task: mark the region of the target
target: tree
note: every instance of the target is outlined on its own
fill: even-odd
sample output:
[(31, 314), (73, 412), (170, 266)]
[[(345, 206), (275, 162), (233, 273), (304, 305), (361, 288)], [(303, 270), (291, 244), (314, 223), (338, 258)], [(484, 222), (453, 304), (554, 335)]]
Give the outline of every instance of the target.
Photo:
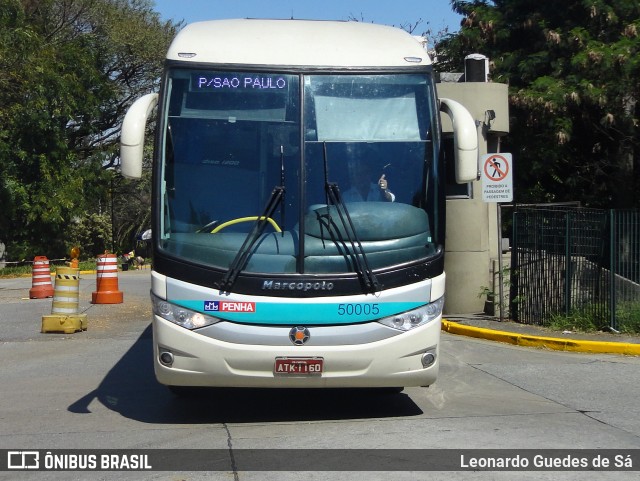
[[(0, 0), (0, 180), (0, 197), (3, 207), (0, 217), (0, 239), (4, 240), (13, 259), (36, 255), (62, 256), (67, 252), (70, 244), (66, 230), (71, 223), (86, 220), (109, 209), (111, 170), (118, 162), (117, 145), (122, 118), (133, 99), (157, 88), (166, 50), (179, 25), (161, 21), (150, 0)], [(121, 222), (138, 222), (121, 216)]]
[(510, 87), (511, 131), (507, 141), (509, 149), (516, 154), (515, 191), (519, 202), (580, 200), (589, 205), (601, 207), (639, 207), (640, 199), (635, 193), (640, 185), (638, 111), (637, 100), (640, 94), (640, 3), (635, 0), (568, 0), (561, 4), (528, 0), (455, 0), (451, 2), (455, 11), (465, 17), (458, 35), (448, 37), (439, 45), (441, 69), (459, 70), (466, 53), (482, 52), (492, 60), (492, 80), (508, 83)]

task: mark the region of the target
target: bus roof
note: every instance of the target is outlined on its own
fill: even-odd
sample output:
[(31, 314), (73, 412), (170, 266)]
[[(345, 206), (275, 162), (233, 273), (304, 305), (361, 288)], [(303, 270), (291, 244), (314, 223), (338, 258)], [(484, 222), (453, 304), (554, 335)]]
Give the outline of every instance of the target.
[(394, 27), (349, 21), (232, 19), (201, 22), (189, 24), (177, 34), (168, 51), (167, 59), (191, 62), (264, 66), (325, 67), (401, 67), (430, 65), (431, 61), (422, 44), (414, 37), (405, 31)]

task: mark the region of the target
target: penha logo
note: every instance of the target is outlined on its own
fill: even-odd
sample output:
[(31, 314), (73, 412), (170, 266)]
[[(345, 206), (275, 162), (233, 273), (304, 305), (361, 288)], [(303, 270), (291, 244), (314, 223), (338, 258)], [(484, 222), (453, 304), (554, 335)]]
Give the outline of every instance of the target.
[(204, 312), (227, 312), (250, 313), (254, 313), (256, 310), (256, 302), (243, 302), (221, 301), (204, 301)]

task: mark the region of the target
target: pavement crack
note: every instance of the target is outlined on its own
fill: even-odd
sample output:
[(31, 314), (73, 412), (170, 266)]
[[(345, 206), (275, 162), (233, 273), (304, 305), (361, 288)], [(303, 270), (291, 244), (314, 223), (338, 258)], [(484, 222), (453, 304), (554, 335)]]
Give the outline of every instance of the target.
[(223, 426), (227, 435), (227, 446), (229, 451), (229, 455), (231, 463), (231, 466), (234, 478), (234, 481), (239, 481), (239, 476), (236, 462), (234, 452), (232, 436), (229, 429), (228, 425), (226, 423), (222, 423)]
[(566, 403), (552, 397), (530, 390), (511, 381), (481, 368), (482, 364), (474, 364), (468, 363), (469, 366), (485, 374), (495, 378), (525, 392), (539, 397), (564, 407), (570, 412), (574, 412), (586, 417), (591, 420), (608, 427), (626, 432), (635, 436), (635, 433), (623, 427), (607, 422), (596, 417), (595, 414), (599, 414), (602, 412), (598, 410), (593, 410), (581, 409), (570, 406)]
[(601, 413), (601, 411), (587, 410), (576, 409), (576, 411), (590, 419), (595, 421), (606, 426), (612, 427), (612, 428), (616, 429), (620, 429), (620, 428), (591, 415), (591, 413)]

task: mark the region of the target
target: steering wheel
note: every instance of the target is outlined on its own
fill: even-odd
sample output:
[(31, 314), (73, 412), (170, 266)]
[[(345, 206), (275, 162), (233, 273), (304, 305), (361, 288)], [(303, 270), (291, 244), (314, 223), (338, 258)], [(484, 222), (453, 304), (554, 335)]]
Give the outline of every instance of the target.
[(247, 217), (237, 218), (225, 222), (215, 227), (211, 232), (212, 234), (220, 232), (223, 229), (229, 226), (240, 223), (244, 222), (248, 222), (260, 220), (265, 220), (269, 222), (275, 230), (277, 232), (282, 232), (281, 228), (278, 225), (273, 219), (269, 217), (259, 216), (249, 216)]

